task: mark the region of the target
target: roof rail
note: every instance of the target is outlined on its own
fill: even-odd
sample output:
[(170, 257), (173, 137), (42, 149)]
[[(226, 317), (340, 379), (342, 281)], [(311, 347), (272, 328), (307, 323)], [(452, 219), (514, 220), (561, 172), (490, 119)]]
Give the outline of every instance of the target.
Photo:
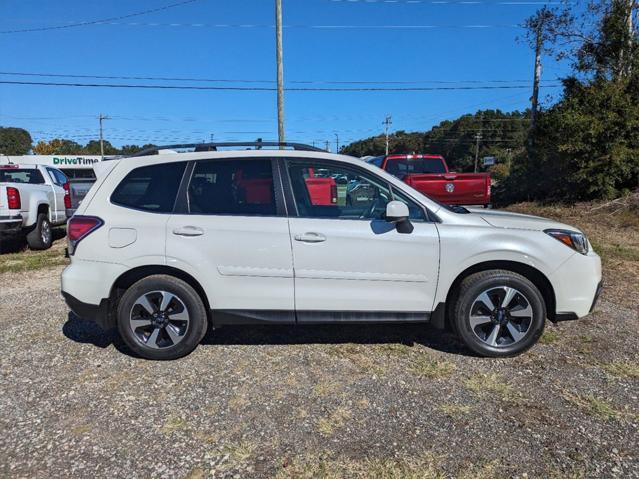
[(327, 151), (316, 147), (300, 143), (280, 142), (259, 141), (257, 142), (223, 142), (201, 143), (175, 144), (150, 147), (126, 157), (137, 157), (158, 154), (159, 150), (171, 150), (193, 148), (197, 151), (215, 151), (220, 147), (255, 147), (255, 149), (260, 149), (263, 147), (268, 147), (291, 148), (297, 151), (310, 151), (323, 152)]

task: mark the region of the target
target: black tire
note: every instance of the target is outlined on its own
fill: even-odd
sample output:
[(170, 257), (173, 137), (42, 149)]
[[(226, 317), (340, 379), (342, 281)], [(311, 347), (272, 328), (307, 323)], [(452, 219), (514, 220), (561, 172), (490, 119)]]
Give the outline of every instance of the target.
[[(189, 284), (184, 281), (169, 275), (152, 275), (140, 280), (127, 289), (120, 299), (117, 310), (117, 324), (120, 335), (131, 350), (136, 354), (146, 359), (159, 360), (170, 360), (179, 358), (189, 354), (196, 348), (206, 333), (208, 321), (206, 309), (200, 296)], [(147, 316), (151, 317), (145, 310), (141, 311), (140, 306), (136, 306), (136, 302), (143, 296), (147, 297), (155, 310), (160, 314), (159, 304), (164, 295), (158, 292), (169, 293), (178, 298), (179, 303), (174, 303), (169, 309), (177, 305), (177, 310), (186, 311), (188, 318), (184, 331), (179, 337), (179, 342), (173, 343), (167, 330), (169, 326), (155, 327), (150, 321), (149, 326), (141, 326), (134, 331), (131, 321), (132, 316), (139, 317), (137, 311), (145, 317), (140, 321), (146, 321)], [(147, 346), (144, 341), (150, 341), (152, 333), (157, 329), (159, 330), (155, 343), (156, 347)], [(154, 295), (159, 295), (158, 299), (154, 300)], [(163, 345), (157, 347), (158, 343)]]
[(46, 213), (40, 213), (38, 215), (35, 227), (26, 235), (26, 240), (31, 250), (45, 250), (51, 247), (53, 239), (53, 235), (52, 228)]
[[(546, 315), (546, 306), (542, 295), (536, 286), (524, 276), (508, 270), (489, 270), (470, 275), (462, 281), (454, 297), (451, 321), (458, 336), (472, 351), (482, 356), (493, 357), (506, 357), (518, 355), (527, 350), (536, 343), (544, 331)], [(493, 305), (505, 300), (506, 292), (513, 289), (517, 290), (509, 304), (514, 305), (511, 309), (514, 315), (530, 311), (530, 318), (510, 317), (510, 310), (498, 304), (490, 316), (490, 321), (471, 327), (471, 308), (476, 308), (472, 312), (475, 317), (488, 318), (487, 308), (483, 310), (485, 302), (479, 300), (479, 296), (486, 291), (494, 300)], [(492, 345), (490, 334), (496, 331), (499, 343)], [(514, 325), (517, 329), (513, 334), (508, 331)], [(499, 315), (498, 309), (507, 310)], [(519, 339), (515, 339), (515, 335), (521, 335)], [(504, 297), (500, 298), (501, 291)]]

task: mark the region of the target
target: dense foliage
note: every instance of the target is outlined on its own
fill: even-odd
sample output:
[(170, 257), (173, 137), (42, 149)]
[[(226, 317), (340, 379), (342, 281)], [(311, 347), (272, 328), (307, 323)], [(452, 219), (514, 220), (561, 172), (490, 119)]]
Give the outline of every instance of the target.
[[(457, 171), (473, 171), (477, 144), (476, 135), (481, 134), (478, 153), (480, 167), (482, 163), (481, 159), (486, 156), (493, 156), (497, 158), (497, 162), (507, 165), (511, 157), (523, 148), (527, 129), (528, 121), (525, 114), (519, 112), (505, 113), (498, 110), (486, 110), (464, 115), (454, 121), (446, 120), (426, 132), (407, 133), (400, 130), (389, 136), (389, 152), (394, 153), (410, 153), (414, 152), (440, 154), (446, 158), (450, 168)], [(340, 152), (354, 156), (383, 155), (385, 150), (385, 137), (381, 135), (352, 143), (344, 147)]]
[(31, 150), (32, 142), (32, 138), (28, 131), (21, 128), (7, 127), (0, 127), (0, 154), (7, 155), (22, 155), (26, 154)]
[[(74, 141), (65, 139), (53, 139), (47, 142), (39, 141), (33, 148), (33, 154), (52, 155), (101, 155), (100, 141), (96, 140), (92, 140), (83, 146)], [(124, 145), (119, 149), (115, 147), (108, 141), (104, 140), (104, 155), (130, 155), (155, 145), (147, 144), (142, 146), (134, 145)]]
[[(514, 163), (512, 174), (499, 186), (498, 197), (507, 202), (525, 199), (573, 201), (583, 199), (613, 198), (639, 186), (639, 37), (633, 27), (633, 18), (637, 13), (637, 7), (624, 0), (590, 2), (583, 17), (574, 17), (569, 10), (553, 11), (543, 10), (537, 15), (543, 15), (549, 35), (545, 37), (547, 50), (559, 58), (570, 58), (573, 63), (573, 74), (563, 81), (564, 91), (562, 100), (541, 112), (527, 144), (527, 152)], [(535, 25), (534, 19), (529, 21), (529, 25)]]

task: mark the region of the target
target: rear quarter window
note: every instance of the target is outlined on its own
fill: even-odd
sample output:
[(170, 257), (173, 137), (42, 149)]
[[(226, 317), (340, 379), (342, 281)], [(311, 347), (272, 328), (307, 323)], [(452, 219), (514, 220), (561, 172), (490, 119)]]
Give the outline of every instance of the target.
[(161, 213), (169, 213), (173, 211), (179, 186), (186, 166), (186, 162), (174, 162), (147, 166), (133, 169), (118, 185), (111, 196), (111, 202), (117, 205), (150, 212)]

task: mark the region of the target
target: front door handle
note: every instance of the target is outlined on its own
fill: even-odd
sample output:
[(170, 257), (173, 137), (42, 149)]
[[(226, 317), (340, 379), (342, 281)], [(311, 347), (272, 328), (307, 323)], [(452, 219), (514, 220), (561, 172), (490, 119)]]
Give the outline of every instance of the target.
[(204, 230), (198, 227), (192, 226), (184, 226), (173, 229), (173, 234), (179, 236), (190, 237), (200, 236), (204, 234)]
[(326, 236), (320, 233), (312, 232), (308, 232), (303, 234), (295, 235), (294, 240), (309, 243), (317, 243), (326, 241)]

